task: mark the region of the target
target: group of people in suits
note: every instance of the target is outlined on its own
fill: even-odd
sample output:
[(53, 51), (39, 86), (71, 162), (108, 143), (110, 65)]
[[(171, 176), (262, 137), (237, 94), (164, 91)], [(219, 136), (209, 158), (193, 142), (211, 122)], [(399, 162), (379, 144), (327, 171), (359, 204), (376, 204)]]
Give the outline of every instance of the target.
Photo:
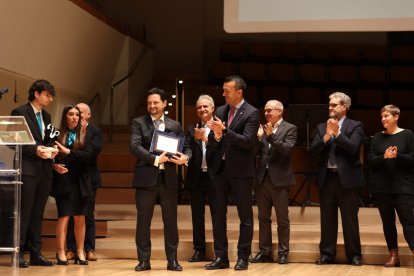
[[(89, 106), (83, 103), (65, 106), (62, 114), (59, 131), (52, 124), (50, 113), (45, 110), (53, 100), (56, 93), (54, 86), (46, 80), (36, 80), (29, 89), (28, 103), (13, 110), (11, 116), (24, 116), (36, 144), (22, 146), (22, 178), (20, 240), (19, 267), (24, 268), (31, 266), (52, 266), (54, 263), (43, 256), (41, 252), (42, 244), (41, 234), (43, 215), (49, 195), (55, 196), (58, 214), (58, 219), (56, 231), (57, 241), (57, 250), (56, 257), (58, 265), (68, 265), (66, 248), (77, 251), (72, 256), (76, 263), (87, 265), (89, 260), (96, 260), (94, 249), (95, 232), (93, 212), (96, 187), (100, 186), (101, 181), (96, 164), (96, 159), (102, 147), (102, 134), (100, 130), (88, 122), (91, 115)], [(30, 259), (29, 264), (23, 256), (26, 250), (30, 252)], [(85, 255), (85, 231), (87, 247)], [(74, 221), (69, 228), (71, 217)]]
[[(297, 137), (297, 128), (283, 119), (283, 104), (276, 100), (269, 100), (264, 107), (266, 123), (260, 124), (259, 111), (244, 99), (246, 84), (240, 76), (235, 75), (224, 79), (223, 94), (226, 104), (216, 109), (213, 98), (208, 95), (200, 95), (196, 103), (196, 111), (199, 119), (197, 123), (188, 127), (182, 152), (154, 152), (151, 147), (156, 129), (183, 137), (183, 132), (179, 123), (167, 117), (164, 113), (167, 102), (164, 91), (158, 88), (151, 88), (147, 94), (147, 108), (149, 114), (132, 120), (130, 150), (138, 159), (133, 183), (136, 190), (137, 221), (136, 236), (137, 253), (139, 262), (135, 271), (151, 270), (150, 258), (151, 252), (150, 229), (154, 206), (159, 199), (164, 225), (165, 250), (168, 270), (177, 271), (183, 270), (177, 260), (178, 235), (177, 218), (177, 194), (178, 184), (175, 165), (187, 165), (188, 170), (185, 186), (189, 191), (192, 215), (194, 253), (187, 261), (192, 262), (208, 261), (206, 256), (205, 217), (205, 201), (209, 202), (213, 228), (214, 250), (214, 259), (204, 267), (208, 270), (213, 270), (229, 268), (227, 229), (227, 207), (230, 195), (237, 209), (240, 225), (235, 270), (247, 270), (250, 263), (274, 262), (272, 243), (271, 214), (274, 207), (276, 212), (278, 238), (277, 259), (278, 264), (288, 264), (290, 231), (288, 193), (295, 180), (292, 162), (292, 153)], [(340, 91), (329, 95), (329, 120), (318, 125), (309, 152), (320, 157), (317, 181), (319, 189), (321, 226), (320, 257), (315, 264), (322, 265), (335, 263), (338, 228), (338, 207), (341, 214), (346, 254), (349, 264), (357, 266), (362, 265), (362, 258), (358, 216), (360, 201), (359, 191), (364, 182), (359, 150), (365, 138), (362, 123), (346, 117), (351, 105), (350, 97)], [(412, 251), (414, 247), (414, 216), (412, 211), (414, 206), (414, 146), (412, 132), (396, 127), (400, 112), (397, 106), (387, 105), (380, 111), (385, 131), (376, 135), (371, 147), (370, 159), (373, 163), (373, 175), (372, 192), (378, 203), (390, 256), (385, 266), (399, 266), (395, 210), (402, 223), (405, 237)], [(258, 207), (259, 233), (259, 253), (251, 258), (253, 231), (252, 190), (255, 194)]]

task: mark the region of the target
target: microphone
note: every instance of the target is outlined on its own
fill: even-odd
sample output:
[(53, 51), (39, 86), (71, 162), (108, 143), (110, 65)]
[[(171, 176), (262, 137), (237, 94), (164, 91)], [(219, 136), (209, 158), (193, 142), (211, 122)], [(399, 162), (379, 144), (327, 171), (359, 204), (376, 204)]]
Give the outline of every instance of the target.
[(8, 92), (8, 88), (6, 87), (2, 88), (0, 88), (0, 100), (2, 96), (2, 95)]

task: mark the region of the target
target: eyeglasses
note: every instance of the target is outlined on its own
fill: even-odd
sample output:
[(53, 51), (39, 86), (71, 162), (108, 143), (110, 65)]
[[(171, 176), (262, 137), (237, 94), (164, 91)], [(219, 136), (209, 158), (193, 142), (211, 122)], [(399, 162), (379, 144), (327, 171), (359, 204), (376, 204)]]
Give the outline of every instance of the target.
[(337, 104), (333, 103), (328, 105), (330, 106), (329, 107), (335, 108), (339, 105), (344, 105), (340, 103)]
[(264, 112), (266, 113), (270, 113), (274, 110), (281, 110), (279, 109), (276, 108), (272, 109), (265, 109)]

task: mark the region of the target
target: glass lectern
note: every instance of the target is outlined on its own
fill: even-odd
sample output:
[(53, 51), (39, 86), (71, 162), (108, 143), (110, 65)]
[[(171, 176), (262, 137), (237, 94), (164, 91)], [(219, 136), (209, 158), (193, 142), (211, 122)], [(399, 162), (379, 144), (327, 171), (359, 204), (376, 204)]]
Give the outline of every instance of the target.
[(20, 249), (20, 208), (21, 178), (22, 174), (21, 170), (22, 146), (36, 144), (24, 117), (22, 116), (0, 116), (0, 253), (3, 255), (11, 255), (12, 265), (14, 271), (16, 272), (18, 267), (18, 256)]

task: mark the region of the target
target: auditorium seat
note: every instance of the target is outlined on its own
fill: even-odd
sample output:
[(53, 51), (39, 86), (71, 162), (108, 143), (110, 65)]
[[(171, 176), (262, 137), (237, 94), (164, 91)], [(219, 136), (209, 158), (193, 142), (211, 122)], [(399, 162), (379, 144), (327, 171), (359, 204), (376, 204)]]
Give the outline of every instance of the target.
[(388, 91), (388, 103), (386, 104), (393, 104), (397, 105), (400, 109), (407, 108), (414, 109), (414, 100), (413, 102), (414, 94), (414, 90), (402, 89), (392, 89)]
[(293, 92), (294, 96), (294, 103), (297, 104), (320, 104), (321, 102), (321, 91), (319, 88), (303, 87), (295, 87)]
[(414, 61), (414, 46), (395, 46), (391, 48), (391, 56), (393, 64), (412, 64)]
[(304, 53), (304, 62), (311, 63), (329, 63), (332, 57), (331, 54), (331, 49), (329, 45), (327, 44), (308, 44), (305, 46)]
[(387, 83), (388, 81), (387, 70), (385, 66), (377, 65), (361, 65), (360, 68), (360, 80), (362, 84), (375, 85), (382, 85)]
[(339, 44), (334, 46), (333, 51), (333, 59), (334, 59), (336, 63), (356, 63), (359, 61), (360, 57), (360, 51), (359, 46), (358, 46), (354, 44)]
[(400, 118), (398, 123), (399, 127), (406, 129), (410, 129), (410, 130), (414, 131), (414, 119), (413, 121), (414, 115), (414, 110), (401, 110)]
[(364, 46), (362, 47), (361, 56), (361, 61), (366, 64), (386, 64), (388, 61), (388, 55), (387, 48), (383, 46)]
[(286, 62), (299, 63), (303, 57), (303, 54), (302, 45), (298, 43), (278, 43), (276, 46), (276, 60), (279, 62)]
[(244, 41), (223, 41), (220, 46), (220, 50), (221, 60), (224, 61), (246, 61), (246, 60), (248, 56), (248, 52), (247, 43)]
[(324, 65), (320, 64), (303, 64), (299, 65), (299, 79), (304, 82), (317, 83), (322, 83), (326, 82), (327, 78), (326, 77), (326, 70)]
[(351, 105), (351, 109), (349, 113), (349, 117), (358, 121), (361, 121), (364, 127), (364, 132), (367, 137), (374, 135), (377, 132), (383, 130), (382, 123), (381, 125), (380, 109), (377, 110), (373, 109), (353, 109)]
[(275, 57), (275, 51), (274, 53), (273, 43), (269, 42), (262, 42), (259, 41), (255, 42), (251, 42), (249, 46), (249, 61), (254, 62), (260, 62), (269, 63), (273, 61)]
[(355, 104), (359, 107), (363, 107), (376, 108), (380, 109), (384, 104), (384, 91), (380, 89), (357, 89), (355, 93)]
[(281, 83), (291, 83), (295, 81), (296, 77), (296, 66), (292, 64), (284, 63), (273, 63), (268, 65), (268, 79), (273, 82), (276, 82), (276, 84)]
[(257, 84), (263, 83), (266, 79), (266, 73), (265, 66), (263, 63), (251, 62), (247, 62), (245, 63), (240, 63), (239, 65), (240, 71), (240, 75), (245, 79), (248, 84), (256, 85)]
[(357, 67), (352, 65), (333, 65), (329, 66), (329, 78), (331, 82), (336, 83), (342, 83), (351, 84), (355, 85), (355, 84), (357, 80)]
[(237, 71), (236, 64), (232, 62), (218, 62), (213, 65), (210, 69), (210, 80), (214, 83), (218, 83), (216, 84), (222, 83), (223, 79), (227, 77), (234, 74), (237, 74)]
[(261, 98), (259, 94), (258, 89), (254, 86), (247, 86), (247, 88), (244, 94), (244, 99), (245, 97), (247, 101), (254, 106), (258, 106), (262, 103), (260, 103), (260, 98)]
[(279, 86), (264, 86), (262, 89), (262, 94), (264, 103), (265, 103), (269, 100), (277, 100), (281, 102), (285, 105), (288, 105), (290, 102), (289, 96), (290, 94), (290, 89), (289, 87)]
[(390, 79), (392, 83), (397, 84), (403, 85), (408, 84), (414, 84), (414, 66), (392, 66), (390, 70)]

